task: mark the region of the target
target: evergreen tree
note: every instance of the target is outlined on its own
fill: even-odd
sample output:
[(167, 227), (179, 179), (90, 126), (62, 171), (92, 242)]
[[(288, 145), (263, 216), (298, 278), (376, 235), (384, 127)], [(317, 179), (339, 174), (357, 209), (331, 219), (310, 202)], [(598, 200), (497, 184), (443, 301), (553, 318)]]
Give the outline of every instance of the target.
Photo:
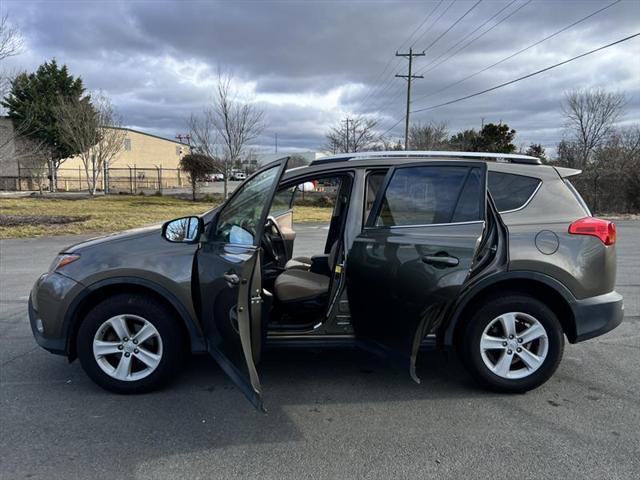
[(23, 126), (27, 135), (37, 141), (42, 142), (50, 149), (56, 170), (61, 160), (80, 153), (62, 139), (56, 108), (62, 102), (74, 101), (90, 104), (90, 97), (84, 94), (85, 90), (81, 78), (70, 75), (66, 65), (59, 67), (55, 59), (41, 65), (33, 74), (21, 73), (12, 80), (9, 94), (0, 102), (8, 110), (8, 114), (15, 124)]
[(482, 152), (505, 153), (514, 153), (517, 147), (512, 143), (516, 134), (516, 129), (510, 129), (508, 125), (500, 123), (499, 124), (489, 123), (484, 125), (480, 132), (476, 142), (476, 146), (475, 151)]
[(533, 156), (539, 158), (546, 164), (547, 160), (545, 149), (541, 144), (531, 144), (527, 149), (525, 153), (526, 155)]

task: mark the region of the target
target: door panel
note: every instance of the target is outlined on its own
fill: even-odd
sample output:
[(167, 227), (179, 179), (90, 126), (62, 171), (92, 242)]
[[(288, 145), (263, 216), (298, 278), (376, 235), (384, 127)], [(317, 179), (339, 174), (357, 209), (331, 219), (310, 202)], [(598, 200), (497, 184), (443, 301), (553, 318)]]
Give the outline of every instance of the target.
[(220, 366), (242, 391), (256, 408), (263, 410), (260, 384), (255, 365), (260, 346), (255, 340), (256, 330), (259, 339), (261, 331), (261, 314), (252, 307), (251, 292), (258, 287), (254, 272), (259, 269), (260, 251), (254, 246), (239, 246), (211, 243), (203, 246), (199, 253), (199, 270), (202, 300), (201, 301), (203, 329), (206, 337), (208, 350)]
[[(484, 218), (486, 191), (486, 167), (485, 163), (441, 162), (403, 166), (389, 172), (363, 232), (356, 238), (348, 255), (346, 273), (348, 294), (354, 331), (359, 344), (366, 349), (379, 353), (409, 369), (410, 377), (419, 383), (415, 370), (416, 357), (423, 337), (438, 327), (446, 310), (456, 298), (468, 278), (485, 225)], [(418, 178), (404, 168), (426, 167), (441, 169), (432, 175), (438, 186), (434, 189), (429, 185), (430, 171), (421, 171)], [(471, 220), (455, 223), (449, 221), (454, 217), (464, 215)], [(392, 183), (394, 173), (403, 170), (396, 178), (402, 183), (398, 186)], [(468, 168), (473, 175), (450, 167)], [(396, 194), (395, 198), (384, 196), (387, 190)], [(470, 194), (475, 200), (477, 209), (470, 204)], [(447, 185), (447, 192), (441, 192), (442, 185)], [(402, 226), (390, 224), (392, 222), (401, 222)], [(411, 226), (411, 222), (426, 224)], [(399, 193), (406, 192), (406, 199)], [(375, 225), (385, 222), (384, 227)]]
[(199, 313), (209, 352), (225, 372), (243, 392), (256, 408), (264, 411), (261, 386), (255, 365), (259, 359), (262, 346), (262, 309), (261, 240), (268, 212), (277, 186), (286, 166), (286, 158), (257, 172), (236, 191), (219, 211), (197, 253), (195, 269), (199, 282), (198, 292), (200, 309)]

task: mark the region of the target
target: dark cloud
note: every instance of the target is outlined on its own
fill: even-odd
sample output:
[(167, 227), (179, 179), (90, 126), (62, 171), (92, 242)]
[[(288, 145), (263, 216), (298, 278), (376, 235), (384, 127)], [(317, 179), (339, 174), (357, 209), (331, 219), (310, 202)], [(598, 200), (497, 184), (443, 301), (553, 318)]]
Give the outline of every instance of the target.
[[(317, 149), (324, 143), (323, 132), (344, 114), (369, 114), (379, 117), (381, 129), (400, 136), (403, 128), (405, 82), (392, 76), (405, 71), (406, 60), (393, 56), (397, 48), (405, 49), (415, 42), (415, 49), (425, 49), (474, 3), (458, 0), (435, 25), (429, 19), (415, 35), (406, 41), (439, 2), (405, 1), (237, 1), (233, 2), (179, 1), (148, 2), (56, 1), (38, 2), (5, 0), (1, 7), (22, 29), (29, 49), (9, 62), (11, 67), (30, 69), (53, 57), (68, 65), (73, 73), (82, 76), (89, 90), (105, 90), (114, 100), (126, 124), (170, 137), (185, 129), (185, 118), (201, 110), (210, 97), (218, 69), (232, 72), (238, 80), (266, 110), (268, 127), (255, 148), (272, 149), (274, 133), (278, 132), (280, 148)], [(533, 1), (500, 25), (414, 83), (414, 109), (447, 101), (509, 80), (628, 35), (637, 31), (640, 1), (624, 1), (560, 35), (454, 87), (434, 93), (608, 4), (600, 1)], [(563, 136), (560, 102), (565, 91), (575, 88), (601, 87), (626, 93), (629, 99), (625, 121), (640, 119), (640, 41), (634, 40), (539, 76), (467, 101), (413, 115), (414, 121), (446, 121), (452, 130), (479, 126), (482, 121), (505, 121), (518, 130), (520, 143), (540, 142), (550, 147)], [(450, 55), (446, 50), (507, 4), (507, 0), (482, 2), (467, 17), (428, 49), (426, 56), (416, 59), (417, 72)], [(497, 19), (526, 2), (519, 0)], [(445, 0), (431, 19), (451, 3)]]

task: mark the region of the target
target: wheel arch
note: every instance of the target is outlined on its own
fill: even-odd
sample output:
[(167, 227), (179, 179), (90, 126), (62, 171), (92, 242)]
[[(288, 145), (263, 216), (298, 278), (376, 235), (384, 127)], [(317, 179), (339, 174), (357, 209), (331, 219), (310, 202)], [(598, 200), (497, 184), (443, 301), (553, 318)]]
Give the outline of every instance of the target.
[(102, 300), (121, 293), (146, 295), (155, 299), (173, 313), (178, 319), (192, 352), (206, 351), (206, 343), (195, 320), (189, 313), (185, 306), (172, 294), (161, 286), (143, 279), (124, 277), (117, 277), (97, 282), (87, 287), (71, 304), (64, 318), (63, 329), (66, 339), (66, 352), (70, 362), (77, 358), (76, 347), (76, 338), (82, 320), (92, 307)]
[(576, 330), (576, 321), (572, 306), (576, 301), (575, 297), (564, 285), (553, 278), (539, 272), (521, 271), (510, 271), (483, 279), (464, 294), (453, 307), (449, 320), (440, 332), (440, 342), (445, 346), (455, 346), (467, 320), (476, 307), (490, 297), (504, 292), (525, 294), (542, 301), (553, 310), (562, 325), (563, 331), (570, 343), (575, 343), (577, 335)]

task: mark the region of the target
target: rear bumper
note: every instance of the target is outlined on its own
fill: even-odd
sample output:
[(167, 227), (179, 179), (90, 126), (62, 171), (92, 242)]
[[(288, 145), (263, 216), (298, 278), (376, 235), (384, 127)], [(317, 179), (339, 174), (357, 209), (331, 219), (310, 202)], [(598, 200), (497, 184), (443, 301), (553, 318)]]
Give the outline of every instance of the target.
[(570, 338), (571, 343), (575, 343), (590, 339), (608, 332), (617, 327), (623, 321), (624, 311), (623, 297), (618, 293), (614, 291), (606, 294), (575, 301), (571, 306), (574, 315), (576, 332), (574, 338)]

